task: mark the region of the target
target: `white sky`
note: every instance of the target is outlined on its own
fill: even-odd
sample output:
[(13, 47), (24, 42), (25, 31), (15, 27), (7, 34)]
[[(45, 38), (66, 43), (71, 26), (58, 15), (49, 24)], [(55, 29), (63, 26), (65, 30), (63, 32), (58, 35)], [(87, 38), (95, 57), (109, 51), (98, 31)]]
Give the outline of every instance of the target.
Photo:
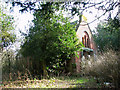
[[(32, 25), (31, 21), (33, 20), (33, 15), (32, 14), (28, 12), (24, 13), (19, 13), (19, 11), (18, 7), (15, 7), (14, 10), (15, 11), (9, 14), (13, 15), (14, 19), (15, 19), (15, 23), (16, 27), (15, 28), (15, 32), (17, 36), (18, 41), (22, 40), (21, 39), (21, 37), (19, 31), (21, 31), (25, 33), (29, 28), (30, 22)], [(85, 12), (83, 13), (86, 18), (87, 16), (87, 21), (88, 23), (94, 20), (95, 19), (95, 15), (99, 15), (98, 16), (102, 15), (103, 11), (100, 12), (99, 10), (99, 12), (94, 9), (95, 8), (90, 8), (89, 10), (88, 8), (88, 12)], [(97, 20), (89, 25), (92, 31), (93, 29), (94, 31), (95, 27), (97, 27), (97, 23), (99, 22), (101, 22), (99, 21), (104, 19), (108, 16), (107, 15), (102, 17), (101, 16), (100, 20), (98, 20)], [(13, 48), (15, 49), (20, 47), (20, 42), (17, 42), (15, 43)], [(79, 17), (75, 16), (74, 20), (78, 20), (78, 18)], [(119, 10), (116, 8), (114, 12), (117, 12)], [(93, 13), (89, 13), (89, 12), (90, 9)], [(112, 13), (115, 14), (117, 13)]]

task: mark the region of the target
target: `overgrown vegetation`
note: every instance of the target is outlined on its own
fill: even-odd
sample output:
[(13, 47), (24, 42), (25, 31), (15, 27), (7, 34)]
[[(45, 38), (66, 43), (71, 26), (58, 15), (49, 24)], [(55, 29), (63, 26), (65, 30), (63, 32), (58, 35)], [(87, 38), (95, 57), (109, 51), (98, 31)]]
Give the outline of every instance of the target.
[[(77, 39), (75, 29), (76, 29), (76, 25), (74, 25), (69, 22), (69, 18), (64, 18), (62, 14), (62, 13), (57, 14), (55, 11), (60, 10), (59, 7), (59, 3), (47, 2), (48, 3), (44, 3), (40, 4), (39, 9), (34, 9), (33, 7), (34, 13), (34, 21), (33, 19), (34, 26), (30, 27), (29, 32), (26, 36), (25, 34), (25, 39), (24, 43), (22, 43), (21, 47), (16, 56), (16, 52), (9, 50), (2, 52), (2, 56), (0, 58), (2, 58), (3, 83), (3, 87), (22, 88), (58, 88), (66, 88), (83, 87), (87, 88), (114, 87), (120, 87), (120, 75), (119, 77), (120, 69), (120, 47), (119, 49), (120, 43), (120, 23), (118, 19), (117, 18), (111, 19), (110, 19), (106, 22), (100, 23), (97, 28), (97, 32), (98, 33), (94, 34), (94, 39), (98, 48), (98, 54), (95, 59), (91, 58), (90, 59), (83, 62), (82, 63), (82, 71), (79, 75), (73, 74), (72, 78), (69, 73), (70, 72), (74, 72), (72, 69), (73, 62), (70, 61), (76, 56), (77, 56), (76, 51), (80, 51), (81, 49), (81, 45)], [(1, 26), (0, 31), (1, 29), (0, 39), (1, 37), (0, 43), (3, 43), (3, 46), (6, 47), (13, 43), (15, 39), (15, 35), (10, 33), (9, 31), (13, 30), (13, 18), (7, 15), (0, 9), (0, 20)], [(81, 17), (78, 19), (81, 19), (82, 13), (87, 7), (85, 7), (88, 3), (82, 2), (84, 3), (76, 2), (75, 2), (72, 8), (72, 11), (71, 11), (73, 15), (77, 14)], [(19, 5), (21, 5), (23, 11), (31, 8), (33, 6), (34, 8), (34, 3), (30, 2), (26, 4), (26, 2), (23, 3), (19, 2), (15, 2)], [(118, 2), (115, 2), (111, 4), (111, 8), (106, 8), (108, 12), (109, 11), (114, 7), (115, 7)], [(74, 7), (74, 6), (78, 5), (82, 5), (83, 11), (79, 12), (79, 9)], [(63, 5), (69, 6), (69, 2)], [(96, 3), (99, 5), (103, 2), (99, 3)], [(109, 3), (110, 5), (110, 1), (105, 3)], [(12, 4), (15, 5), (14, 1)], [(29, 5), (25, 7), (24, 6), (24, 5)], [(81, 20), (79, 20), (80, 24)]]
[[(71, 60), (78, 54), (75, 52), (81, 49), (81, 46), (76, 36), (75, 27), (76, 25), (70, 23), (68, 17), (64, 18), (61, 12), (57, 15), (54, 11), (51, 14), (52, 10), (48, 13), (46, 9), (45, 10), (43, 9), (42, 11), (38, 11), (34, 12), (34, 21), (33, 19), (34, 26), (30, 27), (29, 32), (25, 37), (25, 42), (21, 45), (21, 49), (17, 55), (18, 56), (13, 55), (12, 53), (6, 52), (4, 53), (7, 53), (3, 55), (3, 68), (4, 66), (3, 71), (4, 80), (6, 77), (6, 80), (25, 79), (39, 77), (39, 79), (43, 78), (48, 78), (51, 74), (54, 76), (62, 74), (63, 72), (65, 73), (72, 72), (72, 65)], [(52, 5), (48, 5), (49, 8), (53, 7)], [(45, 8), (44, 4), (42, 8)], [(11, 56), (15, 56), (14, 58)], [(9, 68), (8, 70), (6, 69)]]
[(116, 52), (112, 50), (108, 50), (110, 51), (107, 51), (101, 54), (97, 55), (96, 60), (92, 60), (94, 59), (92, 58), (89, 60), (83, 62), (82, 65), (83, 65), (82, 67), (83, 75), (89, 75), (94, 77), (99, 81), (97, 82), (103, 84), (105, 83), (109, 83), (107, 84), (114, 85), (116, 87), (120, 87), (119, 85), (120, 85), (119, 81), (120, 79), (120, 74), (119, 76), (120, 70), (120, 57), (119, 52)]
[[(14, 27), (14, 23), (13, 25), (14, 21), (13, 17), (7, 14), (6, 15), (7, 9), (4, 9), (6, 8), (1, 5), (0, 8), (0, 46), (2, 43), (2, 48), (5, 47), (9, 46), (10, 45), (14, 42), (15, 42), (15, 38), (16, 39), (14, 32), (13, 34)], [(1, 45), (0, 47), (1, 49)]]
[(89, 75), (95, 77), (98, 81), (99, 83), (103, 84), (107, 82), (110, 84), (112, 84), (116, 87), (120, 87), (119, 79), (120, 77), (119, 72), (120, 74), (120, 46), (119, 48), (120, 43), (120, 39), (119, 35), (120, 31), (120, 23), (118, 19), (116, 18), (112, 19), (110, 19), (106, 22), (100, 23), (97, 28), (97, 32), (98, 33), (94, 34), (94, 38), (97, 46), (98, 46), (98, 55), (94, 59), (92, 58), (89, 60), (83, 62), (82, 64), (83, 66), (82, 65), (82, 70), (84, 75)]
[(16, 58), (15, 52), (11, 50), (7, 50), (9, 51), (4, 51), (1, 56), (2, 60), (2, 78), (3, 82), (7, 80), (13, 80), (11, 81), (18, 80), (26, 80), (30, 75), (30, 74), (28, 70), (28, 64), (27, 60), (26, 60), (22, 58), (22, 59), (20, 58)]
[[(80, 50), (80, 46), (81, 47), (76, 36), (75, 27), (77, 25), (74, 25), (70, 23), (68, 18), (64, 18), (61, 12), (58, 16), (56, 13), (48, 13), (48, 10), (44, 9), (41, 11), (36, 11), (34, 14), (34, 21), (33, 19), (34, 26), (29, 29), (29, 33), (28, 34), (25, 38), (25, 42), (21, 47), (20, 54), (27, 58), (27, 57), (31, 58), (31, 62), (33, 66), (37, 73), (33, 72), (33, 70), (31, 70), (32, 74), (38, 75), (39, 74), (43, 74), (43, 76), (47, 77), (48, 73), (47, 71), (48, 69), (51, 74), (51, 72), (54, 73), (53, 70), (55, 70), (55, 72), (59, 72), (65, 70), (65, 67), (64, 62), (69, 61), (75, 56), (76, 51)], [(52, 5), (48, 7), (50, 8), (53, 7)], [(45, 8), (45, 6), (42, 6), (42, 8)], [(71, 72), (69, 69), (68, 72)], [(34, 63), (36, 64), (33, 64)]]
[(98, 33), (94, 34), (94, 39), (96, 43), (96, 45), (99, 47), (97, 47), (99, 51), (106, 51), (108, 49), (112, 49), (116, 51), (120, 51), (120, 47), (119, 49), (120, 45), (120, 22), (118, 18), (113, 18), (115, 19), (110, 19), (107, 21), (106, 22), (104, 21), (97, 26), (96, 31)]

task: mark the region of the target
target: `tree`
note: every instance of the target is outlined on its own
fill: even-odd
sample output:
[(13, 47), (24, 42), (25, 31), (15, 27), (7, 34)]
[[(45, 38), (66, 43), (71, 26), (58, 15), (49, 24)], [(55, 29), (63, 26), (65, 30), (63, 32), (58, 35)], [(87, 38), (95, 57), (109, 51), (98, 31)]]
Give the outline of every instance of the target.
[[(14, 23), (13, 17), (9, 15), (8, 15), (5, 13), (4, 12), (6, 10), (4, 7), (2, 7), (0, 7), (0, 45), (1, 43), (3, 47), (6, 47), (11, 44), (15, 41), (15, 34), (13, 33), (14, 27), (13, 23)], [(3, 12), (3, 8), (4, 8), (4, 10)]]
[[(4, 73), (4, 71), (5, 67), (4, 69), (2, 68), (6, 65), (5, 64), (9, 64), (9, 67), (10, 67), (10, 62), (9, 55), (7, 56), (8, 55), (4, 55), (3, 48), (4, 47), (6, 47), (12, 44), (15, 40), (15, 35), (11, 32), (14, 30), (13, 21), (14, 23), (12, 16), (9, 15), (5, 13), (7, 11), (5, 7), (2, 6), (1, 1), (0, 2), (1, 6), (0, 7), (0, 75), (2, 75), (2, 69)], [(10, 68), (9, 68), (9, 72), (10, 72)], [(3, 63), (4, 62), (4, 65)]]
[[(91, 8), (93, 8), (99, 12), (101, 12), (102, 9), (103, 13), (103, 14), (99, 16), (100, 15), (96, 15), (95, 19), (92, 21), (88, 23), (88, 24), (93, 22), (105, 15), (108, 14), (109, 14), (107, 19), (110, 18), (111, 18), (112, 12), (113, 11), (118, 7), (120, 3), (119, 4), (119, 0), (104, 0), (100, 1), (88, 0), (84, 0), (80, 1), (76, 1), (78, 2), (72, 1), (62, 2), (60, 1), (56, 2), (58, 1), (54, 2), (47, 2), (46, 5), (46, 7), (48, 3), (52, 5), (53, 3), (57, 8), (55, 9), (59, 9), (59, 7), (61, 7), (65, 10), (67, 11), (71, 11), (71, 13), (73, 16), (77, 14), (79, 17), (79, 25), (81, 21), (81, 17), (84, 11), (85, 13), (86, 11), (90, 13), (94, 13)], [(12, 2), (13, 7), (14, 6), (18, 5), (22, 7), (21, 11), (20, 9), (21, 12), (28, 11), (36, 11), (41, 10), (35, 7), (39, 4), (36, 3), (39, 3), (42, 5), (43, 3), (45, 6), (45, 3), (41, 1), (37, 2), (39, 1), (23, 1), (25, 2), (21, 1), (16, 1), (18, 2)], [(119, 13), (120, 12), (118, 12), (116, 16), (115, 16), (116, 18)], [(6, 2), (7, 3), (10, 1)], [(50, 8), (45, 8), (48, 9)], [(52, 9), (54, 9), (53, 7)]]
[(120, 42), (120, 35), (119, 37), (120, 29), (120, 21), (116, 18), (112, 19), (110, 19), (106, 22), (100, 23), (97, 28), (96, 31), (97, 29), (96, 33), (97, 32), (94, 36), (94, 38), (99, 50), (102, 51), (106, 50), (107, 49), (112, 49), (116, 51), (119, 51), (120, 49), (119, 50)]
[[(52, 64), (50, 63), (56, 63), (56, 61), (62, 61), (69, 60), (75, 55), (75, 51), (79, 50), (80, 49), (80, 45), (76, 36), (75, 27), (75, 25), (71, 24), (68, 19), (69, 18), (64, 18), (62, 14), (55, 15), (57, 14), (54, 13), (49, 13), (49, 11), (51, 12), (53, 9), (50, 11), (50, 8), (54, 6), (52, 5), (47, 5), (47, 6), (43, 5), (41, 11), (38, 11), (34, 12), (34, 21), (33, 19), (34, 26), (29, 29), (29, 32), (27, 36), (26, 37), (25, 42), (21, 47), (21, 52), (24, 57), (29, 57), (29, 56), (33, 58), (34, 60), (38, 62), (38, 67), (41, 63), (42, 66), (43, 76), (47, 77), (47, 74), (46, 67), (48, 67)], [(49, 10), (44, 8), (48, 6), (49, 7)]]

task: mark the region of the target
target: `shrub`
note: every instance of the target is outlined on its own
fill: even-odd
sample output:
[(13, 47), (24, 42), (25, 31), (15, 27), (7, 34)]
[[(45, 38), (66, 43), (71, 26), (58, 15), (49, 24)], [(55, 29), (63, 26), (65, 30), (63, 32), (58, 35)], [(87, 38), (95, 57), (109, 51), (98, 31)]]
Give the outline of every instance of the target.
[(11, 50), (6, 50), (8, 51), (4, 51), (1, 56), (2, 62), (2, 79), (3, 81), (10, 80), (18, 80), (23, 79), (21, 80), (25, 79), (23, 80), (30, 78), (31, 78), (31, 74), (29, 70), (28, 66), (27, 62), (28, 63), (26, 59), (24, 58), (16, 58), (15, 52)]
[(98, 55), (96, 59), (97, 60), (93, 60), (93, 58), (92, 58), (89, 60), (84, 61), (86, 62), (82, 62), (83, 64), (82, 68), (83, 74), (93, 76), (97, 78), (98, 80), (99, 78), (99, 81), (105, 82), (109, 82), (115, 85), (115, 87), (120, 87), (120, 81), (119, 83), (120, 79), (120, 75), (119, 77), (120, 69), (120, 65), (119, 67), (120, 63), (120, 57), (118, 52), (115, 52), (111, 50), (108, 51)]

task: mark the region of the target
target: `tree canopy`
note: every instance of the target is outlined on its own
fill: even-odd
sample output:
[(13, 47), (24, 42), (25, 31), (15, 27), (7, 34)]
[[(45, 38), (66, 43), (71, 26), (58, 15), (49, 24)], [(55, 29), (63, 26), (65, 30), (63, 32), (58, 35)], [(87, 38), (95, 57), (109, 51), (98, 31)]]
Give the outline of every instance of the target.
[[(35, 60), (41, 62), (43, 66), (43, 74), (46, 73), (46, 63), (49, 67), (51, 64), (52, 63), (57, 61), (61, 61), (70, 60), (74, 55), (75, 57), (76, 51), (80, 50), (81, 45), (80, 44), (76, 36), (76, 31), (75, 24), (72, 24), (70, 23), (68, 18), (64, 18), (62, 14), (62, 13), (57, 14), (55, 13), (49, 13), (49, 10), (47, 9), (41, 9), (43, 10), (34, 12), (34, 21), (33, 19), (34, 26), (33, 26), (29, 29), (29, 33), (28, 34), (25, 38), (25, 42), (21, 47), (21, 52), (24, 57), (31, 57)], [(53, 7), (52, 4), (51, 7)], [(44, 7), (45, 6), (41, 7), (44, 8)]]
[[(15, 34), (13, 33), (14, 27), (13, 23), (14, 23), (13, 17), (9, 15), (8, 15), (5, 13), (6, 9), (3, 7), (1, 7), (0, 8), (0, 44), (2, 44), (4, 48), (5, 47), (6, 47), (11, 44), (15, 41)], [(3, 8), (4, 8), (4, 12), (3, 9)]]
[[(28, 11), (39, 11), (43, 9), (43, 8), (39, 8), (35, 7), (39, 4), (37, 3), (40, 3), (40, 7), (44, 5), (45, 7), (44, 9), (49, 9), (47, 10), (53, 9), (57, 9), (58, 11), (59, 7), (60, 7), (66, 11), (70, 11), (73, 16), (77, 14), (79, 17), (79, 24), (81, 20), (81, 14), (82, 16), (83, 12), (94, 13), (91, 8), (93, 8), (99, 12), (103, 11), (103, 14), (101, 15), (96, 15), (95, 19), (88, 23), (91, 23), (95, 21), (105, 15), (109, 13), (108, 18), (110, 18), (112, 14), (111, 10), (112, 11), (114, 11), (118, 6), (119, 8), (119, 0), (103, 0), (99, 1), (89, 0), (83, 0), (81, 1), (69, 1), (63, 2), (59, 1), (49, 2), (45, 1), (47, 2), (37, 1), (13, 1), (12, 4), (14, 6), (18, 5), (23, 8), (20, 9), (21, 12)], [(47, 7), (51, 5), (53, 5), (56, 7), (49, 8)], [(119, 14), (118, 12), (117, 15), (115, 17)], [(7, 3), (10, 1), (6, 2)]]
[(119, 35), (120, 31), (120, 21), (116, 18), (112, 19), (109, 19), (109, 20), (105, 22), (105, 21), (101, 23), (97, 26), (97, 33), (94, 35), (95, 41), (97, 45), (99, 50), (102, 51), (108, 49), (112, 49), (116, 51), (119, 51), (120, 49), (119, 50), (120, 42), (120, 33)]

